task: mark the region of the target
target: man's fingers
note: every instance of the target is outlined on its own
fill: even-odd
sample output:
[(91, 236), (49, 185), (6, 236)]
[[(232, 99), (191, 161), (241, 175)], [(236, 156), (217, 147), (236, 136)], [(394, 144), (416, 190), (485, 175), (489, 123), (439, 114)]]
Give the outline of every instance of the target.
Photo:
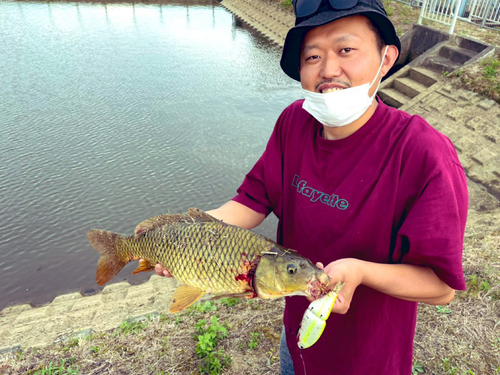
[(155, 272), (160, 276), (172, 277), (172, 276), (169, 272), (169, 271), (164, 268), (160, 263), (157, 263), (155, 266)]
[(172, 277), (172, 276), (168, 270), (164, 269), (163, 273), (164, 275), (164, 276), (168, 277)]
[(317, 262), (316, 265), (318, 268), (323, 269), (324, 269), (324, 267), (323, 263), (319, 262)]

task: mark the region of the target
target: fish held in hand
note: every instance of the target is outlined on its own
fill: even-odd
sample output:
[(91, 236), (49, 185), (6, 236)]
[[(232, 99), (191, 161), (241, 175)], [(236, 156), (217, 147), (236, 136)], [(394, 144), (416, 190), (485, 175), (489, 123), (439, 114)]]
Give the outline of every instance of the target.
[(157, 263), (161, 263), (181, 284), (174, 293), (170, 307), (170, 312), (178, 312), (190, 306), (206, 293), (218, 297), (227, 296), (243, 298), (255, 298), (272, 299), (286, 296), (301, 295), (316, 298), (322, 296), (329, 282), (329, 278), (324, 271), (315, 266), (311, 261), (292, 250), (284, 248), (271, 240), (252, 231), (227, 224), (198, 209), (190, 208), (188, 213), (162, 215), (145, 220), (137, 226), (133, 235), (127, 236), (107, 231), (94, 229), (86, 233), (90, 243), (101, 255), (97, 265), (96, 280), (99, 285), (103, 285), (112, 279), (129, 262), (140, 259), (139, 265), (133, 274), (153, 270)]

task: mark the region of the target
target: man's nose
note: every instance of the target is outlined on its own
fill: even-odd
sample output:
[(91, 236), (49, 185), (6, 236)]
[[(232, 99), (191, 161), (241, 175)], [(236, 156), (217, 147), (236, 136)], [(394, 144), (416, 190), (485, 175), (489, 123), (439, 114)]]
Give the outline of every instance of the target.
[(338, 57), (333, 55), (334, 54), (329, 54), (322, 62), (322, 67), (321, 74), (323, 78), (339, 77), (341, 74), (340, 62)]

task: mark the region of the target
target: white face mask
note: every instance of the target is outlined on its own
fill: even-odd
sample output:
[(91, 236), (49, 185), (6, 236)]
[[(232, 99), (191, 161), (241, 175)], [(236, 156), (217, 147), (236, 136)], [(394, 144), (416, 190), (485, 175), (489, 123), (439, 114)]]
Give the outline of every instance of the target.
[(310, 113), (315, 119), (325, 126), (332, 127), (339, 127), (347, 125), (360, 118), (366, 111), (372, 103), (378, 89), (380, 81), (373, 95), (369, 97), (369, 91), (377, 79), (383, 65), (388, 46), (386, 47), (382, 61), (374, 80), (369, 85), (368, 83), (358, 86), (322, 94), (302, 89), (306, 99), (303, 104), (303, 109)]

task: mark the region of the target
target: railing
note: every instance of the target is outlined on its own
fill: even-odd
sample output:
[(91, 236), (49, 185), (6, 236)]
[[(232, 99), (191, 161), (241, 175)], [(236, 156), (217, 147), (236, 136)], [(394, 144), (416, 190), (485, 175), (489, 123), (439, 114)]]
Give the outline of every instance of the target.
[(423, 19), (427, 19), (447, 25), (450, 25), (449, 34), (453, 34), (454, 29), (460, 8), (463, 0), (424, 0), (418, 21), (418, 24), (421, 24)]
[(500, 30), (500, 0), (462, 0), (461, 4), (456, 7), (457, 0), (397, 0), (400, 2), (413, 6), (422, 7), (419, 23), (425, 18), (452, 26), (455, 11), (458, 11), (458, 19), (476, 24), (485, 27)]
[(467, 21), (479, 24), (483, 27), (500, 28), (500, 0), (475, 0), (468, 2), (467, 6), (464, 10), (464, 14), (462, 15)]

